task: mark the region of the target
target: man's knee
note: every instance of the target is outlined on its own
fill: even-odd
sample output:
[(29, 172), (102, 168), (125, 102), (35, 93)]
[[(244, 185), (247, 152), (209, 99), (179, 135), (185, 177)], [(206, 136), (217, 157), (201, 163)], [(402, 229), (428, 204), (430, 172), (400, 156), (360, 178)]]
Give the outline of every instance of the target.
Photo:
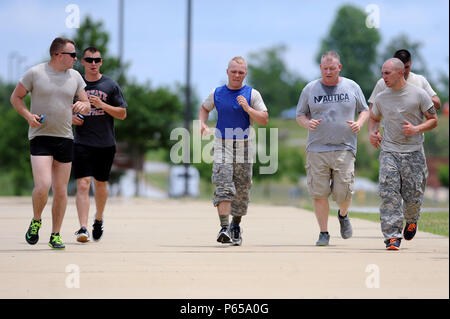
[(352, 183), (346, 183), (338, 186), (333, 189), (332, 197), (337, 204), (344, 204), (347, 202), (351, 201), (352, 197), (354, 193), (354, 184)]
[(96, 192), (107, 193), (108, 191), (108, 182), (104, 181), (98, 181), (94, 179), (94, 187)]
[(234, 197), (236, 193), (236, 189), (233, 183), (223, 183), (216, 185), (216, 188), (215, 188), (213, 200), (214, 206), (218, 206), (222, 201), (231, 201)]
[(51, 182), (42, 182), (40, 183), (35, 185), (33, 191), (34, 194), (40, 196), (44, 195), (48, 195), (48, 193), (51, 187)]
[(53, 193), (53, 197), (62, 198), (67, 197), (67, 184), (65, 187), (62, 185), (54, 185), (52, 188)]
[(81, 194), (89, 193), (91, 181), (91, 178), (89, 177), (83, 177), (85, 178), (81, 178), (77, 179), (77, 193), (83, 193)]

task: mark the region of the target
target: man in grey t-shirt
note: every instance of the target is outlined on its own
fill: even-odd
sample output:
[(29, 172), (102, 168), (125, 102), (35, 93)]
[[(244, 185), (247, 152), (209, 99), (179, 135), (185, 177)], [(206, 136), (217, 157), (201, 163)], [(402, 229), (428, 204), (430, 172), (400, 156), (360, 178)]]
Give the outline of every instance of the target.
[[(320, 228), (320, 235), (316, 245), (321, 246), (328, 245), (330, 237), (327, 230), (329, 207), (328, 197), (330, 193), (339, 206), (338, 216), (341, 229), (341, 235), (344, 239), (352, 237), (352, 229), (347, 213), (353, 193), (354, 173), (354, 164), (356, 152), (357, 134), (368, 118), (369, 114), (368, 107), (359, 85), (352, 80), (338, 76), (342, 68), (339, 55), (333, 51), (328, 51), (322, 57), (320, 66), (322, 78), (309, 83), (302, 91), (297, 108), (297, 122), (308, 130), (306, 165), (309, 192), (314, 201), (314, 209)], [(358, 118), (355, 122), (355, 113), (359, 113)]]
[[(370, 115), (369, 125), (370, 141), (373, 146), (381, 149), (379, 157), (380, 164), (379, 175), (379, 194), (381, 198), (380, 211), (381, 228), (385, 239), (386, 249), (391, 250), (399, 250), (402, 235), (403, 219), (407, 220), (402, 237), (406, 240), (411, 240), (416, 232), (428, 173), (423, 148), (423, 133), (432, 129), (437, 126), (437, 118), (433, 103), (426, 91), (406, 82), (404, 75), (404, 63), (395, 57), (384, 62), (382, 69), (383, 78), (387, 88), (376, 96)], [(383, 118), (383, 135), (379, 131), (379, 123)]]
[[(54, 249), (65, 249), (60, 233), (67, 202), (67, 187), (70, 175), (72, 156), (72, 112), (87, 114), (91, 108), (84, 88), (85, 84), (80, 74), (72, 68), (76, 60), (76, 52), (73, 40), (61, 38), (55, 38), (50, 47), (50, 62), (37, 65), (28, 70), (19, 82), (11, 96), (11, 103), (18, 113), (28, 121), (31, 159), (34, 182), (34, 187), (32, 195), (33, 211), (33, 218), (25, 237), (26, 241), (33, 246), (39, 239), (38, 232), (41, 226), (41, 216), (47, 202), (50, 186), (53, 191), (52, 216), (52, 232), (50, 239), (49, 246)], [(31, 105), (29, 111), (23, 100), (29, 91), (31, 95)], [(75, 97), (79, 100), (73, 103)]]

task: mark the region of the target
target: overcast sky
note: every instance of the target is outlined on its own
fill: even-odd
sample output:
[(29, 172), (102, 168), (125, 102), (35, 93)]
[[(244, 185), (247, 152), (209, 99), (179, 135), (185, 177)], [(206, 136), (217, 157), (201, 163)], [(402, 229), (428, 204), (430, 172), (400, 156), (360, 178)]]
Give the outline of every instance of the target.
[[(201, 100), (214, 88), (226, 82), (225, 68), (230, 58), (237, 55), (248, 57), (249, 53), (280, 44), (287, 46), (287, 51), (284, 57), (289, 69), (296, 72), (309, 81), (319, 77), (319, 71), (314, 59), (318, 51), (321, 39), (327, 35), (338, 8), (344, 4), (353, 4), (364, 10), (371, 4), (375, 4), (379, 10), (379, 30), (382, 40), (379, 50), (391, 39), (400, 34), (406, 34), (411, 41), (423, 43), (421, 52), (433, 77), (441, 70), (448, 74), (449, 22), (449, 4), (447, 0), (414, 1), (344, 1), (336, 0), (318, 1), (296, 0), (244, 0), (193, 0), (192, 49), (192, 85)], [(5, 81), (11, 78), (16, 81), (28, 67), (48, 59), (48, 49), (51, 42), (57, 36), (75, 34), (69, 23), (75, 11), (66, 12), (70, 5), (76, 5), (79, 10), (81, 22), (88, 15), (104, 22), (105, 29), (111, 34), (109, 49), (111, 54), (118, 55), (118, 0), (74, 0), (70, 1), (54, 0), (1, 0), (0, 5), (0, 25), (2, 44), (0, 50), (0, 78)], [(154, 86), (165, 85), (173, 87), (175, 82), (184, 83), (186, 75), (186, 0), (125, 0), (124, 60), (131, 63), (128, 76), (140, 82), (150, 81)]]

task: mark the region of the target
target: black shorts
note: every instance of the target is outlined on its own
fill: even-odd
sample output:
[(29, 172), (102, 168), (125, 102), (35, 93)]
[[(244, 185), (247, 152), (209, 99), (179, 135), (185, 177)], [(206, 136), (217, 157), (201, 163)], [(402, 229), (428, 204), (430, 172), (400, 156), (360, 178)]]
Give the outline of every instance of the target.
[(75, 179), (91, 176), (95, 178), (98, 181), (108, 181), (116, 150), (115, 146), (100, 148), (74, 143), (73, 146), (74, 155), (72, 167), (73, 167), (73, 175)]
[(30, 140), (30, 154), (34, 156), (53, 156), (54, 159), (59, 162), (66, 163), (72, 162), (73, 150), (73, 140), (68, 138), (57, 137), (51, 136), (37, 136)]

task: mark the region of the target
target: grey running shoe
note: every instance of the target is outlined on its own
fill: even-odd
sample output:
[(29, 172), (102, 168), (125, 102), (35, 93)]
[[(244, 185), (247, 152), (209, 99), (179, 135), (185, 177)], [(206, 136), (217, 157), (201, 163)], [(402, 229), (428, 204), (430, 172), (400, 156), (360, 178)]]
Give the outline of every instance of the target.
[(229, 228), (224, 226), (225, 227), (222, 227), (217, 237), (217, 241), (224, 244), (227, 243), (231, 243), (231, 237), (230, 233)]
[(239, 225), (235, 226), (236, 225), (231, 224), (231, 235), (232, 245), (235, 246), (240, 246), (242, 243), (242, 238), (241, 233), (242, 233), (241, 229)]
[(330, 237), (329, 233), (325, 233), (321, 232), (319, 236), (319, 238), (317, 242), (316, 241), (316, 246), (327, 246), (329, 245), (329, 241)]
[(338, 210), (338, 218), (340, 225), (340, 230), (341, 236), (343, 239), (347, 239), (352, 237), (352, 228), (348, 214), (344, 217), (343, 218), (340, 214), (340, 210)]
[(86, 228), (85, 227), (81, 227), (76, 233), (75, 231), (75, 235), (77, 235), (77, 240), (78, 242), (82, 242), (84, 243), (89, 241), (89, 234)]

